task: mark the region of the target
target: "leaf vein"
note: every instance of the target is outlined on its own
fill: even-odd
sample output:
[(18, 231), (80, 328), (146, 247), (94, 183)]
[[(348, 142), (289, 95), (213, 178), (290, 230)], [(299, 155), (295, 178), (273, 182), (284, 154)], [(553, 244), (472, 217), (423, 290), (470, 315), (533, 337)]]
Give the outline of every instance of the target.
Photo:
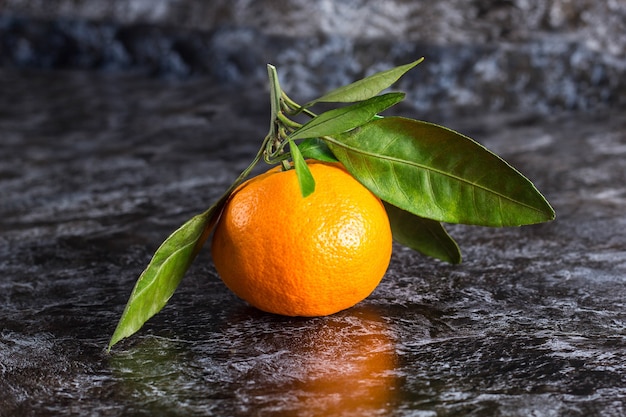
[(395, 163), (408, 165), (443, 176), (453, 179), (460, 182), (468, 184), (483, 191), (497, 196), (501, 198), (540, 213), (543, 211), (536, 207), (514, 199), (485, 187), (473, 181), (467, 180), (453, 174), (426, 166), (422, 164), (393, 157), (387, 155), (383, 155), (371, 152), (365, 151), (356, 147), (348, 145), (332, 137), (326, 137), (325, 139), (337, 145), (345, 148), (355, 153), (361, 154), (364, 157), (376, 158), (376, 159), (389, 161), (391, 163)]

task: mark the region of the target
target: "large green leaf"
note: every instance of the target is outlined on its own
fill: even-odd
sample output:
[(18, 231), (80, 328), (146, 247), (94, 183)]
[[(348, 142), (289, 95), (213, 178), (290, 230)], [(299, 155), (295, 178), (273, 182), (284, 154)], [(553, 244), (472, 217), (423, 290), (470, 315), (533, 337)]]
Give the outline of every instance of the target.
[(392, 85), (408, 71), (423, 61), (424, 57), (408, 64), (392, 68), (369, 76), (350, 84), (336, 89), (328, 93), (323, 96), (308, 103), (304, 107), (309, 107), (319, 102), (355, 102), (368, 99), (377, 95), (384, 90)]
[(330, 110), (319, 115), (309, 121), (289, 136), (292, 140), (334, 135), (345, 132), (372, 120), (376, 115), (403, 100), (406, 94), (398, 92), (380, 95), (348, 106)]
[(394, 240), (404, 245), (425, 255), (430, 256), (451, 263), (457, 264), (461, 262), (461, 253), (457, 244), (447, 232), (441, 223), (437, 221), (417, 216), (407, 211), (403, 210), (388, 203), (384, 203), (385, 208), (389, 217), (391, 227)]
[(168, 237), (156, 251), (152, 259), (137, 281), (132, 291), (126, 306), (108, 345), (108, 349), (124, 338), (133, 334), (141, 328), (146, 321), (156, 314), (163, 308), (174, 293), (188, 268), (206, 239), (217, 219), (222, 208), (225, 199), (221, 200), (205, 212), (190, 219)]
[(554, 219), (554, 211), (530, 181), (499, 157), (469, 138), (449, 129), (430, 123), (397, 117), (388, 117), (374, 120), (358, 128), (325, 140), (332, 152), (358, 180), (383, 200), (421, 217), (449, 223), (459, 223), (489, 226), (514, 226), (548, 221)]

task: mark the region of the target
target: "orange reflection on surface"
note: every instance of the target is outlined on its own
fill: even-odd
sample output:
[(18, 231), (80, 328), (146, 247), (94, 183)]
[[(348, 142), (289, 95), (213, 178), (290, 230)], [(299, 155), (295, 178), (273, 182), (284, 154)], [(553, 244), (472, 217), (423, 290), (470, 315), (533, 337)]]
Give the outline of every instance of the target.
[(291, 365), (300, 368), (291, 370), (295, 375), (289, 387), (285, 387), (288, 394), (295, 403), (291, 411), (301, 415), (383, 415), (392, 408), (394, 402), (396, 379), (395, 367), (396, 363), (395, 343), (387, 325), (375, 311), (362, 307), (334, 316), (326, 317), (295, 337), (291, 355), (296, 355), (299, 359), (295, 360)]

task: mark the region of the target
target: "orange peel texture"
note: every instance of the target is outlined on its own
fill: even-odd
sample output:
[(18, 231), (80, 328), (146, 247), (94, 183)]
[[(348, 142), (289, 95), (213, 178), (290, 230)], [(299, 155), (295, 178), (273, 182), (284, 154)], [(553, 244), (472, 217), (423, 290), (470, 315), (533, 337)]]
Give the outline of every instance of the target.
[(316, 190), (305, 199), (301, 195), (295, 170), (283, 171), (277, 167), (247, 181), (237, 188), (230, 197), (217, 224), (212, 243), (212, 254), (216, 270), (227, 287), (245, 301), (263, 311), (290, 316), (320, 316), (332, 314), (353, 306), (371, 294), (385, 274), (391, 257), (392, 238), (388, 217), (381, 201), (349, 174), (341, 164), (307, 161), (316, 183)]

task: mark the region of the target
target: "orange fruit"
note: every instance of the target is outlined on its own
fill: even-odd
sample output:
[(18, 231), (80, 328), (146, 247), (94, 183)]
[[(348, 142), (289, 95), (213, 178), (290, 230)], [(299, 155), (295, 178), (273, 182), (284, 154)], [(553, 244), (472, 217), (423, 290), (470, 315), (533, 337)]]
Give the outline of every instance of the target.
[(279, 166), (245, 182), (233, 192), (225, 206), (214, 233), (212, 244), (212, 255), (216, 270), (227, 287), (245, 301), (263, 311), (290, 316), (320, 316), (332, 314), (353, 306), (371, 294), (386, 272), (392, 252), (392, 237), (388, 217), (381, 201), (349, 174), (341, 164), (307, 161), (316, 183), (316, 190), (305, 199), (301, 195), (295, 170), (282, 171)]

